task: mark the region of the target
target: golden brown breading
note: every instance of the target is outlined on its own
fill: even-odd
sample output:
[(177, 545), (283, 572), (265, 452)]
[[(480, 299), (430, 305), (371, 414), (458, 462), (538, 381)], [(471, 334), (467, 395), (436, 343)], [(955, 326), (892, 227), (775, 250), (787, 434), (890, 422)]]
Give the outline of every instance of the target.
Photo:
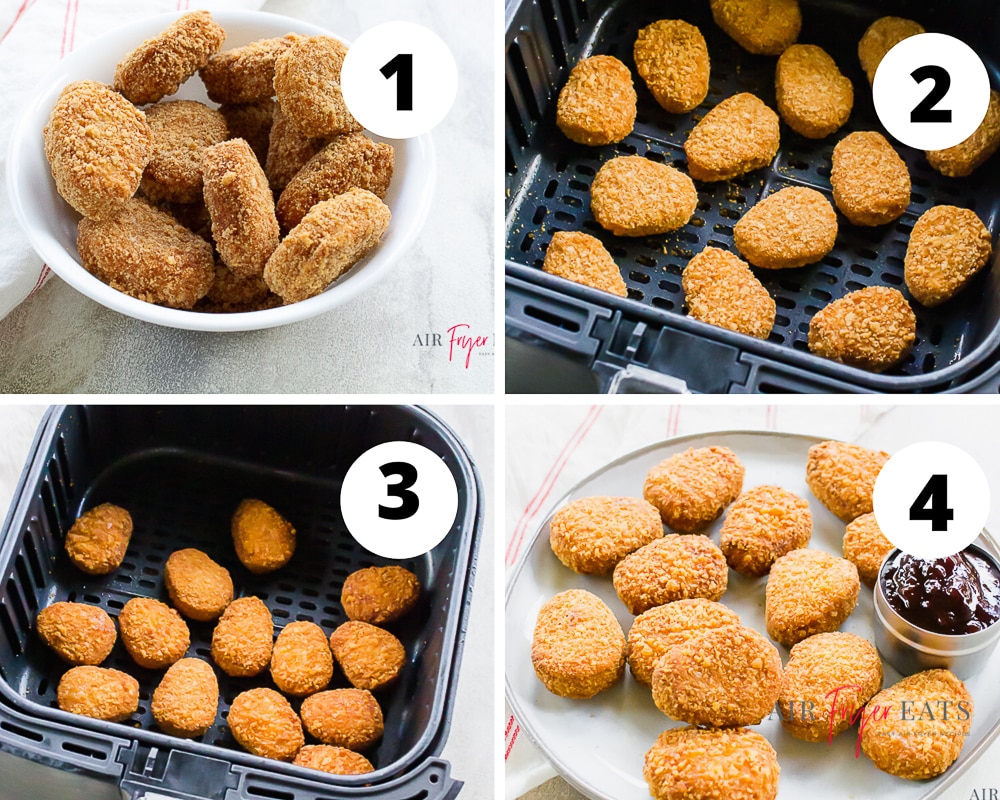
[(271, 133), (278, 104), (271, 97), (253, 102), (233, 104), (222, 104), (218, 109), (225, 119), (232, 138), (241, 138), (248, 142), (260, 163), (264, 167), (268, 153)]
[(211, 313), (233, 313), (253, 311), (276, 307), (282, 305), (281, 298), (271, 292), (261, 275), (246, 276), (238, 275), (220, 262), (215, 264), (215, 278), (211, 288), (205, 298), (196, 305), (195, 310)]
[(866, 73), (870, 84), (873, 82), (876, 70), (886, 53), (902, 40), (925, 32), (924, 28), (915, 21), (899, 17), (887, 16), (876, 20), (868, 27), (858, 43), (858, 55), (862, 68)]
[(918, 302), (927, 307), (937, 306), (948, 300), (963, 289), (972, 277), (986, 265), (992, 254), (991, 233), (973, 210), (949, 205), (937, 205), (925, 211), (914, 225), (909, 238), (904, 264), (904, 276), (907, 287)]
[(719, 517), (723, 511), (741, 492), (745, 470), (735, 453), (726, 447), (688, 448), (687, 451), (673, 455), (648, 471), (644, 486), (643, 497), (658, 509), (665, 524), (676, 531), (690, 533), (698, 531)]
[(122, 642), (130, 655), (139, 666), (148, 669), (161, 669), (170, 665), (182, 658), (190, 645), (190, 633), (187, 625), (176, 610), (157, 600), (149, 598), (135, 597), (127, 602), (119, 613), (118, 620)]
[(751, 53), (765, 55), (779, 55), (798, 38), (802, 22), (798, 0), (711, 0), (710, 5), (716, 24), (742, 47)]
[(990, 102), (983, 121), (974, 133), (964, 141), (952, 147), (943, 150), (929, 151), (926, 154), (929, 165), (945, 176), (954, 177), (964, 177), (969, 175), (991, 157), (1000, 145), (1000, 93), (993, 89), (990, 95)]
[(233, 599), (233, 583), (229, 572), (203, 552), (192, 547), (173, 552), (168, 558), (164, 567), (164, 579), (167, 590), (173, 604), (184, 616), (197, 621), (209, 621), (219, 617)]
[(233, 700), (226, 720), (235, 740), (244, 748), (255, 755), (286, 761), (292, 761), (304, 745), (304, 735), (301, 722), (287, 700), (276, 691), (266, 688), (255, 688), (241, 693)]
[(680, 114), (690, 112), (704, 101), (709, 88), (710, 58), (704, 38), (697, 27), (682, 20), (659, 20), (641, 29), (634, 45), (633, 52), (637, 70), (656, 100), (667, 112)]
[(591, 184), (591, 210), (596, 221), (604, 228), (619, 236), (637, 237), (669, 232), (680, 228), (690, 220), (698, 201), (696, 189), (691, 178), (673, 167), (638, 156), (621, 156), (609, 160), (598, 171)]
[(331, 634), (330, 645), (334, 658), (351, 684), (356, 688), (374, 691), (395, 681), (405, 661), (405, 650), (401, 642), (390, 632), (361, 621), (349, 621), (342, 624)]
[(553, 234), (546, 251), (543, 263), (543, 271), (621, 297), (627, 297), (627, 288), (616, 263), (600, 241), (591, 235), (581, 232), (558, 231)]
[(250, 677), (258, 675), (268, 667), (271, 658), (273, 642), (273, 622), (269, 609), (258, 597), (249, 596), (234, 600), (226, 609), (213, 631), (211, 646), (212, 660), (228, 675), (236, 677)]
[(860, 579), (869, 586), (874, 586), (883, 560), (895, 548), (882, 532), (873, 513), (865, 513), (848, 523), (843, 540), (843, 556), (857, 567)]
[(623, 559), (613, 571), (613, 585), (619, 597), (632, 614), (640, 614), (653, 607), (682, 599), (703, 598), (714, 601), (723, 595), (727, 587), (728, 571), (723, 554), (708, 537), (670, 534), (640, 548)]
[(837, 215), (828, 199), (818, 191), (805, 187), (787, 187), (763, 199), (747, 211), (734, 227), (734, 242), (742, 255), (754, 266), (769, 269), (796, 268), (819, 261), (833, 249), (838, 231)]
[(265, 173), (272, 189), (277, 196), (281, 193), (292, 179), (307, 162), (321, 150), (328, 140), (322, 137), (307, 137), (298, 130), (287, 115), (282, 111), (279, 104), (275, 104), (274, 119), (270, 135), (265, 164)]
[(906, 164), (881, 133), (870, 131), (860, 131), (849, 134), (838, 142), (833, 151), (831, 179), (834, 200), (838, 208), (853, 224), (863, 226), (878, 226), (893, 221), (903, 214), (910, 202), (911, 182)]
[(273, 84), (277, 99), (283, 110), (302, 133), (309, 137), (330, 136), (361, 130), (363, 126), (352, 116), (344, 101), (340, 85), (340, 71), (348, 48), (337, 39), (325, 35), (299, 38), (275, 59)]
[(807, 546), (811, 536), (812, 518), (807, 501), (788, 491), (777, 486), (763, 485), (754, 488), (740, 495), (730, 508), (720, 532), (720, 547), (730, 567), (744, 575), (756, 577), (767, 573), (776, 559), (795, 549)]
[(682, 283), (689, 316), (706, 323), (765, 340), (774, 326), (776, 315), (776, 303), (745, 262), (733, 253), (709, 246), (692, 258), (683, 272)]
[(704, 116), (690, 132), (684, 146), (689, 172), (693, 179), (707, 182), (727, 180), (769, 165), (777, 153), (780, 143), (779, 116), (752, 93), (740, 93), (723, 100)]
[(210, 99), (221, 104), (251, 103), (270, 98), (274, 95), (273, 83), (277, 56), (288, 50), (299, 37), (295, 34), (289, 33), (282, 37), (259, 40), (215, 55), (199, 72)]
[(216, 676), (210, 664), (196, 658), (183, 658), (170, 666), (152, 696), (151, 711), (158, 726), (167, 734), (185, 738), (200, 737), (214, 724), (218, 708), (219, 688)]
[(232, 518), (231, 531), (237, 556), (247, 569), (256, 574), (271, 572), (286, 565), (294, 555), (296, 543), (294, 527), (273, 508), (261, 500), (249, 498), (241, 501)]
[(608, 574), (626, 556), (637, 549), (663, 536), (663, 528), (658, 510), (648, 502), (637, 498), (596, 496), (576, 499), (556, 511), (551, 520), (549, 541), (553, 552), (563, 564), (578, 573), (591, 574)]
[(890, 457), (887, 452), (870, 450), (857, 445), (834, 441), (827, 441), (809, 447), (806, 471), (806, 483), (820, 502), (842, 521), (847, 523), (862, 515), (872, 513), (872, 497), (875, 481), (882, 467)]
[(377, 625), (393, 622), (411, 611), (419, 600), (421, 588), (417, 575), (401, 566), (391, 565), (383, 567), (370, 567), (352, 572), (344, 581), (340, 596), (341, 604), (348, 619), (361, 621)]
[(57, 690), (58, 707), (65, 711), (107, 721), (118, 722), (124, 721), (138, 709), (139, 683), (131, 676), (118, 670), (91, 666), (78, 666), (70, 669), (61, 677)]
[(294, 761), (295, 765), (323, 771), (334, 774), (345, 775), (365, 774), (374, 771), (373, 765), (363, 756), (345, 748), (326, 745), (307, 745), (302, 747)]
[(765, 590), (765, 613), (767, 633), (776, 641), (789, 647), (815, 634), (836, 631), (853, 611), (857, 603), (860, 585), (857, 568), (850, 562), (815, 549), (797, 549), (776, 560), (772, 566)]
[(581, 144), (595, 146), (619, 142), (631, 133), (635, 123), (637, 97), (629, 69), (617, 58), (605, 54), (582, 59), (573, 67), (566, 83), (560, 91), (557, 102), (556, 122), (561, 131), (571, 140)]
[(294, 621), (285, 626), (274, 643), (270, 666), (271, 676), (276, 686), (285, 694), (299, 697), (309, 695), (326, 689), (333, 676), (333, 660), (326, 635), (317, 624), (306, 621)]
[(819, 46), (795, 44), (785, 50), (778, 60), (775, 79), (777, 108), (781, 117), (793, 130), (808, 138), (820, 139), (832, 134), (847, 122), (853, 106), (853, 86), (850, 80), (841, 73), (832, 57)]
[(366, 690), (350, 688), (326, 691), (311, 695), (302, 702), (300, 714), (306, 731), (312, 736), (325, 744), (338, 746), (353, 750), (364, 750), (381, 738), (384, 728), (382, 711), (375, 697)]
[(64, 661), (72, 665), (99, 665), (108, 657), (117, 639), (117, 633), (113, 620), (103, 609), (81, 603), (67, 602), (57, 602), (39, 611), (36, 620), (36, 626), (39, 637)]
[(152, 137), (153, 147), (152, 156), (144, 171), (141, 186), (144, 195), (154, 202), (169, 201), (180, 203), (194, 203), (202, 200), (202, 161), (205, 148), (229, 139), (229, 130), (225, 119), (219, 111), (189, 99), (156, 103), (145, 111)]
[(87, 511), (76, 520), (66, 535), (64, 545), (67, 554), (75, 566), (87, 574), (96, 575), (106, 575), (117, 569), (123, 561), (133, 530), (133, 521), (128, 511), (110, 503), (103, 503)]
[(626, 642), (621, 626), (608, 606), (594, 594), (580, 589), (572, 589), (557, 594), (541, 607), (535, 625), (531, 650), (531, 657), (536, 676), (550, 692), (562, 697), (577, 699), (589, 698), (617, 683), (624, 673)]

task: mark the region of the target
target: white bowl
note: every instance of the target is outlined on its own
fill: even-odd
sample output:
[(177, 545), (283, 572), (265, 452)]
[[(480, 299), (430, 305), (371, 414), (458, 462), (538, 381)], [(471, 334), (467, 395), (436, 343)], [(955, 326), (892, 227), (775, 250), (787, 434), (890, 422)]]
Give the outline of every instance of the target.
[[(393, 213), (389, 229), (373, 253), (346, 273), (321, 294), (297, 303), (272, 309), (241, 313), (205, 313), (173, 309), (140, 301), (114, 289), (94, 277), (82, 267), (76, 245), (77, 223), (81, 217), (58, 195), (43, 149), (43, 129), (58, 95), (67, 84), (84, 78), (111, 83), (116, 65), (129, 51), (166, 28), (180, 14), (172, 13), (149, 17), (107, 33), (70, 54), (55, 66), (40, 83), (33, 100), (19, 118), (10, 143), (8, 159), (8, 188), (15, 215), (36, 252), (62, 279), (93, 300), (129, 316), (169, 327), (211, 331), (242, 331), (277, 326), (313, 317), (349, 300), (382, 278), (406, 251), (423, 225), (432, 199), (435, 174), (433, 147), (428, 133), (412, 139), (390, 141), (395, 149), (394, 175), (385, 201)], [(244, 11), (218, 11), (212, 15), (228, 34), (223, 49), (230, 49), (260, 39), (293, 32), (309, 35), (334, 35), (307, 22), (268, 13)], [(213, 106), (197, 74), (187, 81), (174, 97), (201, 101)]]

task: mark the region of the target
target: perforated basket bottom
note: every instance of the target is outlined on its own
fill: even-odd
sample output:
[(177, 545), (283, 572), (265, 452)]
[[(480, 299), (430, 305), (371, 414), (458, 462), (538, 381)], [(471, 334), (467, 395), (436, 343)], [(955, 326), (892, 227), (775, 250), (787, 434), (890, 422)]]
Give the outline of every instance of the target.
[[(754, 56), (742, 50), (713, 23), (707, 3), (617, 2), (595, 21), (595, 31), (583, 31), (570, 64), (584, 55), (607, 54), (620, 58), (632, 71), (639, 99), (635, 131), (619, 145), (593, 148), (572, 143), (555, 127), (553, 101), (528, 146), (541, 157), (529, 184), (517, 194), (505, 252), (510, 261), (540, 268), (553, 232), (580, 229), (599, 238), (616, 260), (633, 301), (679, 314), (685, 311), (680, 275), (689, 258), (709, 245), (739, 253), (733, 242), (733, 225), (759, 200), (787, 186), (802, 185), (818, 189), (832, 201), (829, 179), (833, 146), (847, 133), (858, 130), (881, 130), (871, 103), (871, 92), (856, 55), (856, 43), (876, 13), (839, 4), (833, 9), (804, 4), (801, 42), (823, 45), (855, 86), (855, 103), (850, 120), (839, 132), (821, 142), (803, 138), (781, 123), (781, 149), (771, 167), (725, 183), (696, 183), (700, 202), (690, 223), (672, 234), (634, 239), (615, 237), (597, 224), (589, 210), (589, 186), (600, 165), (618, 155), (639, 155), (686, 170), (683, 145), (691, 128), (718, 102), (738, 92), (751, 91), (775, 109), (774, 57)], [(909, 166), (913, 189), (907, 214), (891, 224), (870, 229), (853, 226), (838, 212), (839, 230), (835, 248), (821, 263), (794, 270), (754, 270), (777, 303), (777, 318), (769, 340), (806, 353), (809, 321), (820, 308), (851, 291), (878, 284), (898, 288), (908, 297), (917, 317), (917, 340), (912, 352), (888, 374), (922, 375), (956, 362), (982, 338), (981, 330), (999, 324), (986, 309), (984, 269), (956, 299), (935, 309), (924, 308), (910, 298), (903, 282), (903, 262), (910, 230), (921, 213), (939, 203), (974, 209), (996, 238), (998, 159), (993, 159), (967, 179), (944, 178), (929, 167), (923, 153), (893, 143)], [(683, 18), (698, 26), (705, 36), (711, 60), (710, 91), (704, 103), (690, 115), (670, 115), (659, 107), (636, 72), (631, 50), (639, 29), (659, 18)], [(592, 50), (582, 53), (583, 43), (593, 41)]]

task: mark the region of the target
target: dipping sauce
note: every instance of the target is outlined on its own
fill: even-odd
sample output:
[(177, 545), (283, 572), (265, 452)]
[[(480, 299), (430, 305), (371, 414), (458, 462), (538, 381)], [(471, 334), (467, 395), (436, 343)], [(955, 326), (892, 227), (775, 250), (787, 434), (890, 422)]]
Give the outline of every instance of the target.
[(909, 622), (925, 630), (941, 634), (958, 635), (982, 631), (1000, 619), (1000, 572), (980, 553), (970, 548), (952, 556), (938, 559), (923, 560), (901, 552), (895, 553), (886, 564), (881, 577), (883, 591), (890, 606)]

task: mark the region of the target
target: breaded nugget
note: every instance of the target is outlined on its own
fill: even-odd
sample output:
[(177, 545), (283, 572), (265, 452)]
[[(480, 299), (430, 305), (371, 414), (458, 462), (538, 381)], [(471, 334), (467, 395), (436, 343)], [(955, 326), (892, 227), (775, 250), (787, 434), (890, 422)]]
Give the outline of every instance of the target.
[(306, 621), (294, 621), (285, 626), (274, 643), (270, 664), (271, 678), (284, 694), (301, 697), (321, 691), (327, 687), (333, 676), (333, 661), (326, 635), (317, 624)]
[(706, 630), (739, 624), (740, 620), (736, 613), (722, 604), (701, 598), (680, 600), (651, 608), (636, 617), (628, 633), (626, 658), (633, 676), (638, 682), (651, 687), (654, 669), (660, 658), (671, 648)]
[(798, 0), (711, 0), (710, 5), (715, 23), (742, 47), (751, 53), (763, 55), (779, 55), (797, 40), (802, 22)]
[(214, 629), (211, 644), (212, 660), (225, 672), (232, 677), (250, 677), (258, 675), (268, 667), (271, 658), (273, 641), (273, 622), (269, 609), (259, 598), (250, 596), (236, 599), (228, 606)]
[(669, 649), (656, 663), (652, 683), (653, 699), (658, 708), (670, 717), (696, 725), (723, 727), (757, 724), (772, 712), (778, 699), (782, 682), (782, 664), (778, 650), (757, 631), (740, 625), (729, 625), (704, 631)]
[(79, 81), (68, 85), (61, 93), (43, 130), (44, 149), (58, 193), (82, 216), (96, 219), (114, 216), (138, 189), (143, 172), (153, 152), (152, 136), (144, 114), (106, 85), (93, 81)]
[(861, 709), (882, 686), (883, 674), (881, 661), (875, 647), (867, 640), (850, 633), (834, 632), (814, 635), (793, 646), (785, 668), (779, 703), (782, 725), (793, 737), (810, 742), (825, 742), (850, 727)]
[(720, 547), (730, 567), (744, 575), (755, 577), (766, 574), (776, 559), (795, 549), (806, 547), (811, 537), (812, 518), (807, 501), (780, 487), (765, 485), (753, 488), (739, 496), (730, 508), (721, 529)]
[(916, 316), (902, 294), (894, 288), (874, 286), (852, 292), (824, 307), (811, 320), (808, 335), (809, 350), (817, 355), (874, 372), (882, 372), (901, 362), (914, 343), (916, 336)]
[(265, 172), (270, 185), (276, 196), (280, 194), (292, 179), (306, 163), (322, 149), (327, 142), (325, 137), (307, 137), (298, 130), (287, 115), (282, 111), (280, 105), (275, 103), (274, 120), (270, 135), (265, 165)]
[(836, 206), (853, 224), (863, 226), (878, 226), (893, 221), (903, 214), (910, 202), (911, 182), (906, 164), (881, 133), (870, 131), (860, 131), (846, 135), (834, 148), (832, 159), (831, 185)]
[(342, 624), (331, 634), (330, 645), (334, 658), (348, 680), (355, 688), (373, 691), (388, 685), (395, 681), (404, 664), (406, 656), (402, 643), (390, 632), (361, 621), (349, 621)]
[(648, 502), (639, 498), (598, 496), (577, 499), (558, 509), (551, 519), (549, 541), (553, 552), (560, 561), (575, 572), (587, 574), (608, 574), (626, 556), (637, 549), (663, 536), (663, 528), (658, 510)]
[(171, 665), (152, 695), (151, 711), (157, 724), (166, 734), (186, 738), (200, 737), (214, 724), (218, 708), (219, 688), (215, 673), (209, 664), (197, 658), (184, 658)]
[(139, 683), (131, 676), (118, 670), (91, 666), (78, 666), (70, 669), (60, 679), (57, 690), (57, 700), (60, 709), (72, 713), (107, 721), (118, 722), (124, 721), (138, 709)]
[(882, 467), (890, 457), (888, 453), (838, 441), (827, 441), (809, 447), (806, 471), (806, 483), (819, 501), (842, 521), (847, 523), (862, 515), (872, 512), (872, 495), (876, 479)]
[(256, 574), (268, 573), (285, 566), (294, 555), (296, 543), (296, 532), (293, 526), (272, 507), (258, 499), (249, 498), (241, 501), (232, 518), (231, 531), (237, 556), (247, 569)]
[(814, 549), (796, 549), (776, 560), (772, 566), (765, 590), (765, 613), (767, 633), (776, 641), (788, 647), (818, 633), (835, 631), (851, 614), (857, 603), (860, 585), (857, 569), (851, 562)]
[(220, 262), (215, 265), (215, 279), (206, 297), (196, 305), (195, 310), (211, 313), (229, 313), (253, 311), (276, 307), (282, 305), (280, 297), (272, 293), (263, 279), (262, 275), (245, 276), (236, 274)]
[(745, 262), (733, 253), (709, 246), (691, 259), (683, 272), (682, 283), (689, 316), (709, 324), (765, 340), (774, 326), (776, 315), (776, 303)]
[(640, 29), (633, 50), (637, 70), (658, 103), (668, 112), (678, 114), (690, 112), (704, 101), (709, 88), (710, 58), (704, 38), (697, 27), (682, 20), (660, 20)]
[(277, 99), (283, 110), (302, 133), (309, 137), (330, 136), (362, 130), (362, 127), (352, 115), (344, 102), (340, 85), (340, 71), (348, 48), (337, 39), (325, 35), (299, 38), (276, 58), (273, 84)]
[(696, 180), (709, 182), (727, 180), (766, 166), (774, 159), (780, 144), (779, 116), (752, 93), (740, 93), (723, 100), (704, 116), (690, 132), (684, 146), (690, 176)]
[(873, 81), (876, 71), (882, 59), (890, 49), (904, 39), (926, 32), (924, 28), (915, 21), (899, 17), (887, 16), (876, 20), (868, 27), (858, 43), (858, 55), (862, 68), (866, 72), (870, 85)]
[(155, 202), (168, 201), (179, 203), (194, 203), (202, 199), (202, 161), (205, 148), (229, 139), (229, 130), (225, 119), (219, 111), (189, 99), (154, 104), (146, 110), (147, 121), (152, 135), (153, 147), (152, 156), (144, 171), (141, 186), (146, 197)]
[(604, 228), (619, 236), (637, 237), (669, 232), (680, 228), (690, 220), (698, 201), (696, 189), (691, 178), (673, 167), (638, 156), (624, 156), (611, 159), (599, 169), (591, 184), (591, 210), (596, 221)]
[(925, 211), (914, 225), (908, 243), (904, 263), (904, 276), (907, 287), (918, 302), (927, 307), (940, 305), (962, 290), (976, 273), (986, 265), (992, 254), (991, 234), (974, 211), (949, 205), (937, 205)]
[(785, 50), (778, 60), (775, 78), (777, 107), (781, 118), (794, 130), (807, 138), (820, 139), (832, 134), (847, 122), (853, 106), (853, 86), (850, 80), (841, 73), (832, 57), (819, 46), (796, 44)]
[(557, 594), (546, 602), (539, 611), (534, 630), (531, 651), (532, 664), (537, 677), (550, 692), (562, 697), (577, 699), (589, 698), (617, 683), (624, 673), (626, 644), (622, 629), (610, 608), (596, 595), (581, 589), (571, 589)]
[(588, 234), (581, 232), (558, 231), (553, 234), (546, 251), (543, 263), (543, 271), (621, 297), (627, 297), (627, 287), (615, 262), (600, 240)]
[(990, 100), (986, 115), (978, 128), (969, 138), (954, 146), (943, 150), (929, 151), (926, 154), (929, 165), (942, 174), (949, 177), (964, 177), (969, 175), (991, 157), (1000, 145), (1000, 93), (993, 89), (990, 95)]
[(185, 616), (196, 621), (210, 621), (220, 616), (233, 599), (233, 583), (229, 572), (203, 552), (192, 547), (173, 552), (168, 558), (164, 567), (164, 581), (172, 603)]
[(130, 655), (139, 666), (148, 669), (159, 669), (169, 666), (183, 657), (190, 645), (190, 633), (187, 625), (176, 610), (155, 599), (137, 597), (128, 601), (119, 613), (118, 619), (122, 642)]
[(370, 253), (378, 244), (388, 227), (392, 215), (388, 206), (372, 193), (362, 189), (355, 188), (315, 205), (302, 220), (282, 241), (265, 266), (264, 278), (270, 289), (281, 297), (286, 304), (306, 299), (319, 294), (344, 273)]
[(723, 595), (727, 587), (728, 571), (723, 554), (708, 537), (668, 534), (626, 556), (613, 571), (613, 585), (619, 597), (632, 614), (640, 614), (653, 607), (683, 599), (702, 598), (715, 601)]
[(580, 144), (595, 146), (620, 142), (631, 133), (635, 122), (637, 97), (629, 69), (617, 58), (605, 54), (582, 59), (573, 67), (566, 83), (560, 91), (557, 102), (556, 122), (561, 131), (571, 140)]
[(364, 750), (381, 738), (384, 728), (382, 711), (375, 697), (366, 690), (350, 688), (319, 692), (306, 698), (301, 704), (301, 717), (306, 730), (312, 736), (325, 744), (334, 745), (352, 750)]
[(64, 661), (72, 665), (99, 665), (108, 657), (118, 637), (113, 620), (103, 609), (81, 603), (69, 602), (56, 602), (39, 612), (36, 619), (36, 626), (39, 637)]
[(691, 728), (665, 730), (645, 756), (644, 774), (651, 795), (657, 800), (690, 800), (695, 797), (711, 800), (776, 800), (780, 770), (774, 749), (763, 736), (747, 728), (708, 730)]
[(285, 761), (292, 761), (304, 745), (304, 735), (301, 722), (287, 700), (276, 691), (266, 688), (255, 688), (241, 693), (233, 700), (227, 718), (227, 723), (237, 743), (254, 755)]
[(417, 575), (401, 566), (391, 565), (383, 567), (371, 567), (355, 571), (345, 579), (341, 592), (341, 604), (348, 618), (378, 625), (393, 622), (411, 611), (419, 600), (421, 588)]
[(68, 556), (75, 566), (87, 574), (96, 575), (106, 575), (117, 569), (123, 561), (133, 530), (133, 521), (128, 511), (110, 503), (103, 503), (87, 511), (76, 520), (66, 535), (64, 547)]
[(300, 750), (293, 763), (298, 766), (319, 770), (334, 774), (346, 775), (366, 774), (375, 770), (366, 757), (345, 748), (327, 745), (306, 745)]
[(269, 97), (264, 99), (252, 102), (220, 105), (219, 110), (227, 124), (232, 138), (241, 138), (248, 142), (261, 165), (265, 166), (270, 144), (270, 138), (277, 108), (277, 103)]
[(221, 104), (251, 103), (271, 98), (274, 94), (273, 83), (277, 56), (289, 49), (299, 36), (289, 33), (282, 37), (259, 40), (215, 55), (199, 72), (210, 99)]
[(662, 520), (668, 527), (683, 533), (692, 533), (700, 530), (720, 516), (722, 512), (741, 492), (745, 469), (734, 452), (724, 447), (707, 447), (687, 450), (667, 458), (647, 473), (643, 494), (644, 498), (659, 510)]
[(796, 268), (819, 261), (833, 249), (838, 231), (837, 215), (828, 199), (818, 191), (805, 187), (787, 187), (763, 199), (747, 211), (733, 228), (734, 242), (742, 255), (754, 266), (769, 269)]
[(857, 567), (860, 579), (869, 586), (874, 586), (883, 560), (895, 548), (882, 532), (873, 513), (866, 513), (856, 518), (847, 525), (843, 540), (843, 556)]

